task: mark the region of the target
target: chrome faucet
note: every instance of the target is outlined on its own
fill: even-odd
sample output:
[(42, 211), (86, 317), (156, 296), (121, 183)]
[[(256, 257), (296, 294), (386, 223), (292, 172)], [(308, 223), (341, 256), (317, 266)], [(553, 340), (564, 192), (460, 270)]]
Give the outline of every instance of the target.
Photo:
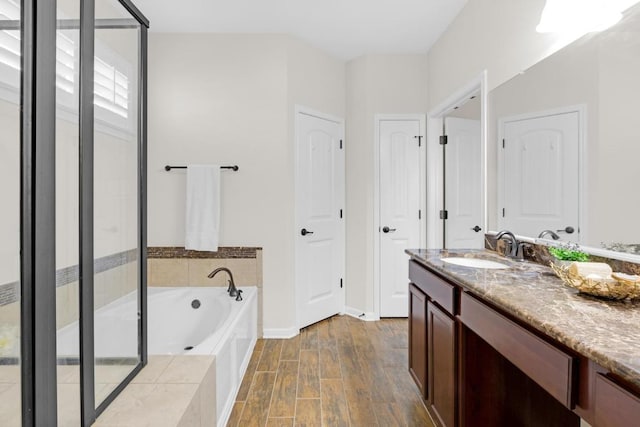
[(226, 272), (229, 277), (228, 285), (229, 284), (227, 291), (231, 297), (236, 297), (236, 301), (242, 301), (242, 295), (241, 297), (242, 290), (238, 290), (234, 282), (233, 276), (231, 272), (228, 268), (224, 267), (220, 267), (212, 271), (208, 276), (208, 278), (212, 278), (218, 273), (222, 271)]
[(544, 235), (548, 235), (554, 240), (559, 240), (560, 238), (560, 236), (553, 231), (551, 230), (543, 230), (538, 236), (538, 238), (543, 238), (546, 236)]
[(497, 241), (504, 237), (508, 237), (510, 241), (509, 245), (509, 250), (504, 254), (508, 257), (513, 258), (518, 258), (520, 244), (513, 233), (507, 230), (503, 230), (497, 233), (495, 237)]

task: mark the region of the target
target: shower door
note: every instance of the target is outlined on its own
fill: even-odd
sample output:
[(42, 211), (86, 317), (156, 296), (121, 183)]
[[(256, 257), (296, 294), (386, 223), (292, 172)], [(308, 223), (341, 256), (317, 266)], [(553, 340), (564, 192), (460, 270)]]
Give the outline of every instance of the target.
[(56, 5), (57, 21), (55, 43), (55, 196), (56, 279), (55, 288), (56, 303), (57, 405), (57, 415), (58, 427), (72, 427), (81, 425), (80, 339), (79, 333), (80, 321), (80, 290), (81, 282), (78, 268), (80, 257), (79, 237), (80, 221), (79, 215), (80, 153), (80, 99), (79, 95), (80, 45), (80, 27), (76, 24), (80, 19), (80, 0), (57, 0)]
[(20, 121), (21, 59), (20, 32), (22, 27), (21, 14), (21, 6), (19, 2), (0, 1), (0, 197), (3, 207), (0, 211), (0, 407), (0, 425), (21, 426), (21, 388), (20, 368), (22, 356), (20, 345), (21, 312), (20, 243), (20, 166), (21, 162), (20, 149)]
[(146, 363), (146, 293), (146, 128), (145, 109), (147, 20), (129, 0), (0, 0), (0, 227), (0, 426), (89, 426)]
[(98, 409), (108, 396), (130, 375), (140, 362), (141, 245), (140, 238), (140, 135), (139, 80), (141, 64), (141, 25), (118, 0), (96, 0), (95, 21), (94, 94), (93, 195), (94, 306), (95, 405)]

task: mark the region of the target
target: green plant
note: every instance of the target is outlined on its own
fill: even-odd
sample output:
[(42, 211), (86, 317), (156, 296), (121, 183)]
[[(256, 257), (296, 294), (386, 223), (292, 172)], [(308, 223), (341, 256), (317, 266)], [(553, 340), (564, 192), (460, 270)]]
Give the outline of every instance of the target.
[(548, 249), (549, 253), (559, 260), (566, 261), (573, 261), (584, 262), (589, 260), (589, 255), (581, 250), (577, 244), (568, 243), (557, 247), (549, 247)]

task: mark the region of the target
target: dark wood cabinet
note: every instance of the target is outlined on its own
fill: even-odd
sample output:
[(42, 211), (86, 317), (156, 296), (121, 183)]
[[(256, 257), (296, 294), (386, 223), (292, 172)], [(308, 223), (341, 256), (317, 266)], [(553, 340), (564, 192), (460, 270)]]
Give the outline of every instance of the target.
[(409, 370), (424, 398), (429, 411), (438, 425), (444, 427), (453, 427), (457, 425), (456, 416), (456, 324), (453, 316), (456, 305), (456, 287), (415, 262), (411, 262), (409, 268), (409, 277), (412, 282), (409, 286), (410, 295), (409, 320)]
[(424, 398), (428, 410), (435, 423), (442, 427), (522, 426), (527, 427), (579, 427), (581, 417), (595, 427), (620, 427), (638, 424), (640, 417), (640, 388), (622, 379), (583, 355), (577, 353), (461, 285), (443, 277), (412, 259), (409, 264), (409, 369)]
[(595, 427), (622, 427), (636, 425), (640, 424), (640, 398), (619, 385), (611, 379), (600, 373), (597, 373), (595, 379)]
[(461, 319), (465, 326), (472, 330), (508, 360), (562, 404), (570, 409), (574, 409), (575, 393), (574, 381), (577, 375), (578, 359), (533, 334), (502, 315), (467, 293), (461, 293)]
[(427, 316), (427, 296), (418, 288), (411, 283), (409, 286), (409, 371), (421, 392), (423, 397), (427, 398)]
[(429, 301), (427, 311), (428, 359), (429, 363), (428, 372), (429, 396), (428, 402), (432, 413), (443, 426), (456, 426), (456, 325), (453, 318), (434, 304)]

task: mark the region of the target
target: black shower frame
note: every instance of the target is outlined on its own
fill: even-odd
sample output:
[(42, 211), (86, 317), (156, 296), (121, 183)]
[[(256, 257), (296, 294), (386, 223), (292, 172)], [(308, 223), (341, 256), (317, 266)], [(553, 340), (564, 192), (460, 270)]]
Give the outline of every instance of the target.
[[(80, 283), (80, 392), (82, 427), (89, 427), (95, 420), (147, 363), (147, 296), (146, 292), (147, 196), (146, 184), (147, 142), (147, 46), (149, 22), (130, 0), (117, 0), (135, 19), (134, 26), (130, 20), (95, 20), (95, 0), (80, 0), (80, 21), (57, 21), (57, 5), (55, 0), (22, 0), (21, 19), (17, 26), (21, 33), (21, 83), (20, 95), (21, 117), (20, 228), (21, 380), (22, 426), (55, 426), (57, 422), (56, 297), (55, 220), (56, 38), (56, 27), (68, 25), (80, 29), (80, 139), (79, 143), (80, 183), (79, 277)], [(116, 389), (96, 408), (94, 393), (94, 322), (93, 185), (93, 152), (94, 110), (93, 101), (95, 28), (139, 28), (138, 171), (138, 258), (139, 320), (138, 325), (139, 363)]]

